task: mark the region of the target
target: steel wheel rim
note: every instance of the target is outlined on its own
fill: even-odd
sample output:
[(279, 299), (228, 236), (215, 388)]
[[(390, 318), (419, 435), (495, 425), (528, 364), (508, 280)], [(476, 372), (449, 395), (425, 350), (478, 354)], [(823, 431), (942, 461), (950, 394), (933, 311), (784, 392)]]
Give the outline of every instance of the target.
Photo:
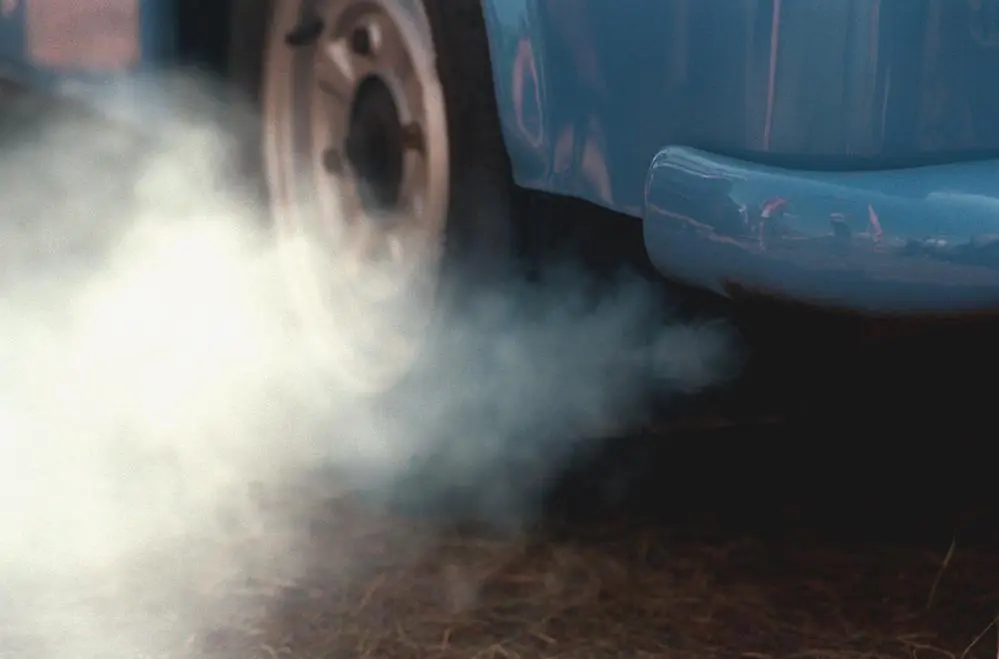
[[(448, 182), (448, 152), (444, 101), (437, 76), (430, 32), (425, 18), (397, 0), (348, 0), (324, 3), (322, 16), (326, 26), (315, 47), (301, 55), (311, 70), (304, 94), (289, 82), (295, 67), (292, 55), (274, 57), (267, 72), (266, 149), (275, 215), (282, 238), (282, 257), (298, 308), (304, 311), (311, 337), (351, 388), (369, 392), (385, 390), (401, 378), (417, 356), (431, 324), (447, 212)], [(379, 103), (390, 97), (404, 142), (392, 179), (397, 185), (392, 203), (379, 209), (371, 206), (371, 168), (350, 152), (358, 122), (362, 94), (374, 85)], [(312, 137), (305, 154), (294, 149), (295, 102), (306, 104), (304, 115)], [(287, 49), (282, 38), (296, 20), (297, 8), (276, 17), (270, 47)], [(371, 261), (372, 241), (379, 242), (386, 260)]]

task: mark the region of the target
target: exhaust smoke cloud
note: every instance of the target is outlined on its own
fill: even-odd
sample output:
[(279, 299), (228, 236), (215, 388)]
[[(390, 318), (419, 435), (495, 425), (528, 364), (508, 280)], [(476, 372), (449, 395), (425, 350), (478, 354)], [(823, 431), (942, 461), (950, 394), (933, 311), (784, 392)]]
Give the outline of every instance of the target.
[[(153, 127), (114, 127), (85, 118), (65, 115), (4, 122), (0, 160), (0, 657), (130, 659), (195, 653), (191, 640), (211, 628), (260, 614), (230, 597), (250, 583), (289, 583), (305, 574), (305, 509), (293, 497), (265, 506), (267, 498), (318, 473), (322, 497), (357, 490), (434, 509), (458, 501), (482, 519), (516, 528), (531, 519), (544, 488), (587, 437), (634, 420), (643, 412), (650, 366), (676, 386), (694, 391), (724, 376), (732, 348), (720, 327), (654, 326), (657, 298), (642, 283), (622, 283), (594, 303), (574, 272), (538, 287), (510, 282), (491, 293), (467, 316), (447, 320), (456, 340), (434, 355), (413, 394), (390, 405), (342, 392), (298, 322), (279, 267), (280, 246), (264, 228), (261, 210), (230, 176), (232, 147), (209, 122), (190, 118)], [(325, 557), (345, 569), (361, 568), (364, 550), (345, 542)], [(418, 552), (421, 538), (413, 537), (409, 551)]]

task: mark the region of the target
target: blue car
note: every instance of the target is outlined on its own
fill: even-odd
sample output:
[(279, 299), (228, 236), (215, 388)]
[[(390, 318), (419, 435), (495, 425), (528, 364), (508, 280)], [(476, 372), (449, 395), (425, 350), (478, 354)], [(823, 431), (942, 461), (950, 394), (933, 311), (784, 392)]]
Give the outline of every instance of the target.
[[(196, 64), (222, 77), (262, 110), (260, 148), (275, 223), (281, 231), (313, 233), (334, 224), (340, 240), (335, 258), (295, 258), (291, 268), (298, 295), (323, 328), (320, 281), (335, 279), (359, 306), (401, 296), (410, 302), (406, 314), (362, 329), (363, 338), (342, 361), (356, 388), (384, 392), (404, 378), (433, 329), (434, 312), (469, 281), (501, 268), (519, 233), (511, 201), (525, 191), (577, 198), (612, 212), (619, 223), (640, 227), (647, 255), (661, 275), (722, 296), (757, 295), (864, 313), (920, 316), (990, 310), (999, 304), (999, 57), (999, 0), (213, 0), (0, 0), (0, 61), (4, 75), (32, 84), (70, 89), (184, 64)], [(366, 265), (378, 261), (377, 277)]]

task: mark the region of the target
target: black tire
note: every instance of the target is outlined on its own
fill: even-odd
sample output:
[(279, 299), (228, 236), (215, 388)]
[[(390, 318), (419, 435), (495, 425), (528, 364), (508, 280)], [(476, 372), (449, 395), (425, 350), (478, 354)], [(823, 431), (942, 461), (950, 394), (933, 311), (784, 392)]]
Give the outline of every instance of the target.
[[(434, 318), (439, 322), (451, 322), (484, 288), (510, 274), (515, 267), (518, 244), (522, 237), (517, 224), (519, 195), (512, 181), (511, 167), (500, 129), (485, 22), (479, 0), (407, 0), (426, 13), (436, 52), (436, 68), (443, 92), (447, 127), (450, 181), (445, 232)], [(288, 47), (272, 38), (270, 26), (276, 5), (274, 0), (234, 0), (230, 13), (227, 77), (241, 93), (259, 106), (264, 102), (263, 76), (268, 47)], [(427, 341), (438, 343), (446, 332), (439, 324), (431, 328)], [(251, 139), (246, 143), (253, 154), (260, 154), (261, 144)], [(298, 56), (304, 63), (308, 58), (307, 46)], [(418, 375), (422, 369), (418, 360), (411, 371)], [(401, 378), (400, 387), (411, 377)], [(437, 346), (425, 353), (435, 353)]]

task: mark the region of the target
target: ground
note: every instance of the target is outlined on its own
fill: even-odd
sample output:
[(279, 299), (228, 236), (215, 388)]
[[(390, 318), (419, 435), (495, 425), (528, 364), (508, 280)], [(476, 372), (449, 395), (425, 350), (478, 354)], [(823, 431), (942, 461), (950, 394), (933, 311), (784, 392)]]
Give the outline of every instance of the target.
[[(317, 576), (269, 600), (261, 623), (239, 634), (214, 637), (218, 649), (237, 647), (263, 657), (414, 657), (595, 658), (599, 657), (961, 659), (999, 655), (999, 538), (989, 456), (990, 418), (971, 363), (957, 358), (959, 334), (918, 345), (871, 348), (882, 360), (867, 354), (830, 356), (856, 378), (824, 380), (816, 364), (793, 359), (790, 365), (769, 354), (738, 389), (739, 403), (771, 412), (766, 423), (737, 422), (727, 429), (699, 414), (678, 430), (675, 410), (652, 432), (614, 439), (606, 453), (572, 472), (548, 499), (548, 514), (541, 524), (511, 535), (459, 531), (340, 506), (321, 505), (316, 513), (330, 524), (317, 527), (308, 552), (321, 567), (344, 541), (345, 528), (364, 563), (376, 565), (344, 585), (342, 578)], [(713, 400), (716, 422), (741, 405)], [(424, 538), (416, 551), (400, 551), (415, 537)], [(919, 370), (904, 367), (914, 355), (921, 355)], [(629, 474), (625, 488), (615, 487), (621, 473)], [(974, 355), (982, 342), (965, 346)]]
[[(309, 551), (313, 568), (308, 579), (282, 587), (279, 595), (267, 598), (265, 616), (241, 631), (218, 631), (204, 638), (204, 649), (214, 656), (361, 657), (749, 657), (905, 657), (909, 659), (991, 657), (997, 652), (997, 630), (991, 627), (999, 594), (999, 560), (993, 550), (944, 531), (937, 535), (927, 526), (884, 521), (887, 528), (866, 531), (851, 522), (823, 530), (821, 519), (796, 521), (786, 513), (749, 515), (764, 528), (754, 533), (724, 519), (735, 507), (705, 505), (690, 491), (690, 502), (705, 518), (694, 522), (629, 523), (623, 514), (615, 521), (554, 523), (514, 537), (446, 530), (342, 506), (320, 506), (328, 524), (314, 526)], [(365, 567), (349, 575), (329, 567), (346, 544)], [(927, 534), (917, 541), (911, 531)]]

